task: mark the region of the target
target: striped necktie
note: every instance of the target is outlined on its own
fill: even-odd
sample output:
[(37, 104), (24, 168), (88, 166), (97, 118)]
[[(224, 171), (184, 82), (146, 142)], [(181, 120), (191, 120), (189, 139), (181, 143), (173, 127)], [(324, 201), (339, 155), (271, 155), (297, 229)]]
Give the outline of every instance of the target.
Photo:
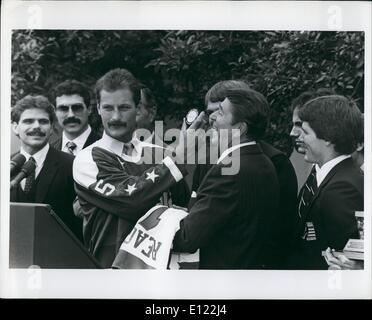
[(317, 185), (316, 172), (315, 165), (314, 165), (307, 179), (305, 184), (302, 189), (300, 194), (301, 194), (300, 200), (298, 208), (298, 212), (300, 219), (303, 215), (305, 210), (309, 204), (317, 189)]
[(132, 156), (133, 151), (134, 147), (135, 146), (131, 143), (133, 142), (128, 142), (130, 143), (124, 143), (123, 150), (123, 154), (127, 155), (128, 156)]
[[(27, 177), (25, 183), (24, 192), (25, 194), (29, 194), (35, 182), (35, 170), (33, 170)], [(31, 158), (30, 156), (29, 161), (35, 162), (35, 160), (32, 156)]]
[(67, 150), (68, 150), (70, 154), (75, 155), (75, 151), (77, 146), (74, 142), (70, 141), (66, 143)]

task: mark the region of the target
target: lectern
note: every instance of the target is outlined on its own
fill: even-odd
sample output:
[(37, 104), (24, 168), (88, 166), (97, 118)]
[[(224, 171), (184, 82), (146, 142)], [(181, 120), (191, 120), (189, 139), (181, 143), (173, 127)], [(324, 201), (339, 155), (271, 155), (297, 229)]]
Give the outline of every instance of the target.
[(50, 206), (45, 204), (25, 203), (10, 203), (10, 223), (9, 268), (27, 268), (32, 265), (36, 265), (41, 268), (58, 269), (92, 269), (101, 268), (97, 261), (86, 249), (83, 245), (56, 214), (51, 210)]

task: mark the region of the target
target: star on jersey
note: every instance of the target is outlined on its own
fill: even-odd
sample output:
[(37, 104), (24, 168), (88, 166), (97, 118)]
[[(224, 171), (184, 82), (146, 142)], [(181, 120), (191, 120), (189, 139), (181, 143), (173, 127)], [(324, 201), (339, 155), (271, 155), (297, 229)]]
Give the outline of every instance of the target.
[(147, 177), (146, 176), (146, 180), (150, 180), (149, 179), (153, 181), (151, 182), (155, 182), (156, 177), (158, 177), (160, 176), (155, 174), (155, 169), (153, 169), (151, 173), (146, 173)]
[(123, 190), (129, 193), (130, 196), (132, 192), (137, 189), (135, 186), (136, 184), (134, 183), (133, 185), (129, 185), (128, 183), (127, 187), (128, 188)]

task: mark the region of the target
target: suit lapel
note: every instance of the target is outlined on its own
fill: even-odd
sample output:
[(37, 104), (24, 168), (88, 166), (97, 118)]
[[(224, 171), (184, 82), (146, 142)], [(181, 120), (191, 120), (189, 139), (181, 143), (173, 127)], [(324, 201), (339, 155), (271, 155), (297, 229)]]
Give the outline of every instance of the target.
[[(92, 130), (87, 139), (83, 147), (84, 148), (92, 144), (96, 141), (100, 139), (99, 135), (97, 134)], [(62, 137), (60, 137), (50, 143), (56, 150), (62, 151)]]
[(87, 139), (83, 147), (84, 148), (92, 144), (99, 139), (101, 138), (92, 130)]
[(303, 226), (306, 221), (308, 214), (310, 211), (314, 203), (319, 196), (323, 189), (330, 181), (338, 171), (342, 170), (345, 166), (349, 165), (349, 162), (353, 160), (350, 158), (344, 160), (339, 163), (334, 167), (331, 170), (327, 175), (319, 186), (317, 190), (311, 200), (309, 204), (304, 212), (303, 216), (301, 217), (300, 228), (299, 232), (303, 231), (302, 230), (301, 226)]
[(58, 168), (58, 158), (55, 153), (56, 152), (51, 146), (45, 159), (43, 167), (39, 174), (37, 178), (38, 179), (38, 183), (35, 198), (35, 202), (42, 203), (44, 200), (56, 173)]
[(321, 191), (331, 180), (335, 175), (338, 172), (342, 170), (347, 166), (353, 163), (351, 158), (347, 158), (339, 163), (335, 166), (334, 166), (321, 183), (318, 188), (316, 192), (310, 202), (309, 207), (310, 208), (312, 204), (316, 199), (319, 195)]
[(50, 143), (51, 146), (58, 150), (62, 150), (62, 137), (59, 137), (59, 138), (51, 142)]

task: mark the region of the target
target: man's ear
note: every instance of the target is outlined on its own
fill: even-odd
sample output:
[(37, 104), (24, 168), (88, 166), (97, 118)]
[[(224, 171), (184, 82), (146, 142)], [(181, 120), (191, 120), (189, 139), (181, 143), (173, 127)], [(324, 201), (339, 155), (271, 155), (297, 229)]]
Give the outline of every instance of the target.
[(97, 103), (97, 108), (96, 106), (98, 114), (101, 115), (100, 110), (100, 105), (101, 104)]
[(12, 122), (12, 129), (14, 133), (18, 138), (19, 136), (18, 127), (18, 123), (16, 122)]
[(235, 125), (237, 125), (236, 128), (237, 129), (241, 130), (240, 131), (240, 135), (245, 135), (247, 132), (248, 126), (247, 128), (247, 123), (245, 122), (239, 122)]

